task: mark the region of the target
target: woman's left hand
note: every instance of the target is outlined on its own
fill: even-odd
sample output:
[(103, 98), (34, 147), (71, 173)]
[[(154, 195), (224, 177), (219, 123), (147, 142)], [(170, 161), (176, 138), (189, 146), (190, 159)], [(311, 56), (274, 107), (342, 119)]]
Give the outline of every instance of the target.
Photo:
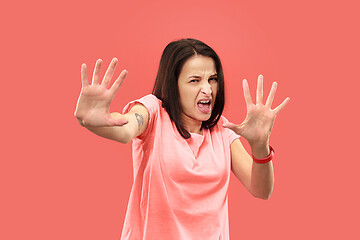
[(271, 110), (271, 106), (274, 99), (277, 86), (277, 82), (273, 82), (269, 95), (264, 106), (263, 101), (263, 76), (259, 74), (257, 85), (256, 104), (253, 103), (250, 92), (247, 80), (245, 78), (243, 81), (243, 88), (245, 100), (247, 108), (247, 115), (245, 119), (241, 124), (237, 125), (233, 123), (227, 123), (223, 126), (229, 128), (239, 135), (243, 137), (248, 141), (251, 146), (263, 146), (268, 145), (269, 141), (270, 134), (276, 117), (279, 112), (286, 106), (290, 99), (289, 96), (279, 105), (275, 108)]

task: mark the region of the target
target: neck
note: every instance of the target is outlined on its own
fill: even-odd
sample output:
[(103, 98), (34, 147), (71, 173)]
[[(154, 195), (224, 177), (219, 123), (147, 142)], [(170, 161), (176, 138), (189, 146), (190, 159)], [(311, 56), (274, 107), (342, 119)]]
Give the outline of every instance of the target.
[(194, 133), (201, 134), (202, 136), (202, 131), (201, 127), (202, 125), (202, 121), (195, 120), (190, 118), (187, 116), (183, 115), (182, 118), (183, 127), (190, 133)]

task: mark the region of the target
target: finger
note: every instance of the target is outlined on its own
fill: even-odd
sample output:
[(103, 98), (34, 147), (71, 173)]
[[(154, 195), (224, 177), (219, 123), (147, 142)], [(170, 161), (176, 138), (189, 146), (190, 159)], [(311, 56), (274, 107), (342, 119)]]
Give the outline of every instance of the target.
[(273, 110), (274, 111), (276, 115), (287, 105), (290, 100), (290, 99), (288, 96), (282, 103)]
[(115, 95), (119, 89), (126, 77), (128, 73), (127, 70), (123, 70), (120, 74), (118, 78), (116, 79), (114, 83), (110, 89), (110, 91), (111, 95)]
[(113, 58), (106, 72), (103, 80), (102, 85), (107, 88), (115, 71), (116, 66), (118, 61), (117, 58)]
[(241, 135), (242, 135), (242, 131), (244, 123), (244, 122), (238, 125), (230, 122), (226, 123), (225, 124), (224, 122), (223, 127), (230, 129), (236, 133), (236, 134)]
[(247, 105), (249, 105), (253, 104), (250, 92), (248, 83), (246, 79), (244, 79), (243, 82), (243, 89), (245, 101)]
[(84, 62), (81, 66), (81, 73), (82, 87), (85, 87), (89, 85), (87, 73), (87, 68), (85, 63)]
[(256, 104), (262, 104), (263, 102), (263, 76), (261, 75), (259, 75), (257, 85), (257, 91), (256, 100)]
[(95, 68), (93, 74), (92, 84), (94, 85), (95, 84), (99, 84), (100, 72), (102, 61), (101, 59), (98, 59), (96, 63)]
[(271, 108), (271, 106), (273, 102), (275, 95), (277, 87), (277, 82), (273, 82), (270, 92), (265, 105), (270, 108)]
[(229, 123), (225, 123), (224, 122), (223, 127), (228, 128), (234, 131), (236, 129), (237, 125), (233, 123), (227, 122)]

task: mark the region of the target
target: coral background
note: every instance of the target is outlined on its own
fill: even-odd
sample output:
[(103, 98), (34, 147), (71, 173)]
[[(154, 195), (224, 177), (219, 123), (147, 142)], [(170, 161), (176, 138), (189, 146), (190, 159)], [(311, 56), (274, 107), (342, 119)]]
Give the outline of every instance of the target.
[(354, 0), (332, 1), (243, 0), (171, 1), (160, 0), (126, 1), (105, 0), (101, 1), (47, 1), (41, 0), (4, 2), (0, 8), (1, 41), (0, 48), (1, 87), (0, 92), (1, 115), (0, 188), (0, 239), (63, 240), (118, 240), (121, 233), (132, 182), (131, 144), (125, 145), (101, 138), (81, 127), (73, 115), (81, 87), (80, 67), (83, 62), (87, 63), (90, 76), (97, 58), (103, 59), (102, 74), (112, 58), (117, 57), (119, 62), (116, 74), (125, 68), (130, 72), (110, 107), (114, 111), (121, 111), (126, 103), (151, 92), (162, 51), (170, 41), (186, 37), (198, 38), (214, 48), (222, 59), (226, 83), (226, 105), (224, 114), (230, 121), (241, 123), (246, 113), (241, 83), (242, 79), (248, 79), (254, 99), (257, 75), (264, 74), (264, 91), (267, 95), (273, 80), (280, 83), (273, 106), (280, 104), (288, 95), (291, 101), (277, 117), (270, 140), (276, 152), (274, 193), (268, 201), (253, 198), (232, 173), (229, 192), (230, 239), (359, 239), (359, 149), (359, 75), (360, 63), (359, 2)]

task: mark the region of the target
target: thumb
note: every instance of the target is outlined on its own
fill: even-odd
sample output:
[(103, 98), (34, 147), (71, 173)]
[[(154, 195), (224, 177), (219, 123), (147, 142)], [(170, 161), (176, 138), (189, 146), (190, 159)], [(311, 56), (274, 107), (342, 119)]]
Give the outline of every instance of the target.
[(224, 122), (223, 127), (228, 128), (234, 131), (236, 131), (237, 127), (237, 125), (233, 123), (229, 122), (226, 123), (225, 124)]
[(114, 119), (114, 118), (110, 120), (110, 125), (115, 126), (122, 126), (128, 123), (128, 120), (124, 118)]

